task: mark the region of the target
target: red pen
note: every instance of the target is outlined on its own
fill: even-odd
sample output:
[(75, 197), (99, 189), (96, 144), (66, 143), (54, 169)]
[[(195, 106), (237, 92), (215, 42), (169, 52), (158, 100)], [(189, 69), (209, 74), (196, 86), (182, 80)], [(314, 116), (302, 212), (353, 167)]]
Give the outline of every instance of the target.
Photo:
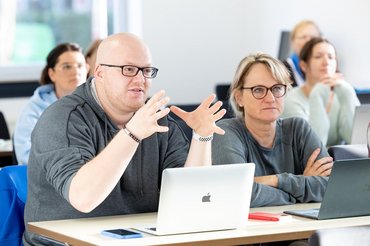
[(249, 213), (248, 219), (262, 220), (271, 221), (284, 221), (288, 220), (292, 218), (291, 215), (281, 213), (277, 213), (259, 212), (251, 212), (253, 213)]

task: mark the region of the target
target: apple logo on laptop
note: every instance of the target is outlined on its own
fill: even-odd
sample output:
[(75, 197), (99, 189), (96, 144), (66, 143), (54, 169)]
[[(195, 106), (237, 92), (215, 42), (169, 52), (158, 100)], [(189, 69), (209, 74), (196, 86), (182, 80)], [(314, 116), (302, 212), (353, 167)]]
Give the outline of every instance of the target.
[(208, 192), (206, 196), (205, 194), (202, 198), (202, 202), (210, 202), (210, 198), (211, 196), (209, 192)]

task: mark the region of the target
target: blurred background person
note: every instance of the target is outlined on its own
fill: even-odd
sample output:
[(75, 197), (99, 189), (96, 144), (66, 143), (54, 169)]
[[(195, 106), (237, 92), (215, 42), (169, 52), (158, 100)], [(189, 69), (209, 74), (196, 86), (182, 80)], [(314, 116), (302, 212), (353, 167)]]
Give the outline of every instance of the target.
[(305, 83), (298, 87), (294, 88), (287, 93), (287, 97), (285, 103), (285, 108), (282, 117), (301, 117), (307, 120), (320, 138), (325, 146), (330, 146), (338, 144), (349, 143), (351, 137), (355, 107), (360, 104), (354, 89), (351, 84), (345, 81), (342, 74), (337, 73), (338, 64), (336, 51), (333, 45), (327, 39), (321, 38), (313, 38), (305, 44), (300, 55), (300, 63), (302, 71), (305, 76)]
[(64, 96), (72, 93), (76, 87), (86, 81), (86, 78), (88, 66), (86, 63), (85, 58), (79, 45), (75, 43), (63, 43), (56, 46), (48, 55), (46, 60), (46, 64), (41, 74), (40, 81), (41, 86), (38, 87), (29, 101), (23, 109), (18, 118), (15, 126), (14, 135), (14, 149), (18, 164), (27, 164), (31, 145), (31, 134), (36, 123), (45, 109), (53, 103)]
[(293, 87), (300, 85), (304, 83), (304, 77), (300, 68), (299, 63), (299, 55), (304, 44), (312, 38), (317, 37), (321, 37), (321, 32), (317, 24), (310, 20), (303, 20), (297, 23), (291, 32), (290, 37), (290, 42), (292, 53), (284, 62), (285, 65), (288, 69), (290, 73)]
[(88, 48), (85, 53), (85, 57), (86, 61), (89, 66), (89, 70), (87, 76), (88, 77), (93, 76), (94, 74), (96, 58), (96, 55), (98, 47), (100, 44), (102, 40), (103, 39), (97, 39), (93, 41)]

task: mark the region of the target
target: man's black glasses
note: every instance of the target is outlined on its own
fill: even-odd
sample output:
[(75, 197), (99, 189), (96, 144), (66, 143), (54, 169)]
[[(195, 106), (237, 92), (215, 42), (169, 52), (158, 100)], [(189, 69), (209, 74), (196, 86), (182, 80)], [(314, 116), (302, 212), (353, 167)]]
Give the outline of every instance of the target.
[(279, 98), (284, 96), (286, 93), (287, 85), (281, 84), (276, 84), (271, 87), (268, 88), (268, 87), (260, 85), (255, 86), (251, 87), (241, 87), (241, 89), (250, 89), (252, 93), (253, 96), (257, 99), (262, 99), (267, 95), (268, 91), (269, 90), (270, 90), (275, 98)]
[(100, 64), (101, 66), (114, 67), (121, 68), (121, 71), (123, 75), (129, 77), (133, 77), (137, 75), (139, 71), (142, 71), (143, 76), (146, 78), (155, 78), (159, 69), (154, 67), (139, 67), (131, 65), (124, 65), (120, 66), (118, 65), (104, 64)]

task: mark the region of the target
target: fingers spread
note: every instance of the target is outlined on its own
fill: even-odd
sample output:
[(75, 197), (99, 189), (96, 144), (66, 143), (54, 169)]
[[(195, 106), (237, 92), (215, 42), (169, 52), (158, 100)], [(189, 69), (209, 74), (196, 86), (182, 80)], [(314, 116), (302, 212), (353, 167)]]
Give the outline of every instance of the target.
[(205, 100), (204, 99), (200, 106), (204, 108), (209, 108), (212, 103), (216, 97), (216, 95), (214, 94), (209, 95)]
[(162, 118), (167, 115), (170, 111), (170, 110), (169, 108), (165, 108), (163, 109), (158, 111), (155, 115), (156, 120), (158, 120)]
[(226, 109), (223, 109), (219, 110), (215, 115), (214, 113), (214, 117), (215, 121), (216, 121), (222, 118), (226, 113)]
[(215, 126), (214, 132), (220, 135), (224, 135), (225, 133), (225, 131), (221, 128), (217, 126)]
[(173, 113), (182, 119), (183, 119), (183, 116), (184, 118), (187, 112), (176, 106), (171, 106), (170, 109)]

